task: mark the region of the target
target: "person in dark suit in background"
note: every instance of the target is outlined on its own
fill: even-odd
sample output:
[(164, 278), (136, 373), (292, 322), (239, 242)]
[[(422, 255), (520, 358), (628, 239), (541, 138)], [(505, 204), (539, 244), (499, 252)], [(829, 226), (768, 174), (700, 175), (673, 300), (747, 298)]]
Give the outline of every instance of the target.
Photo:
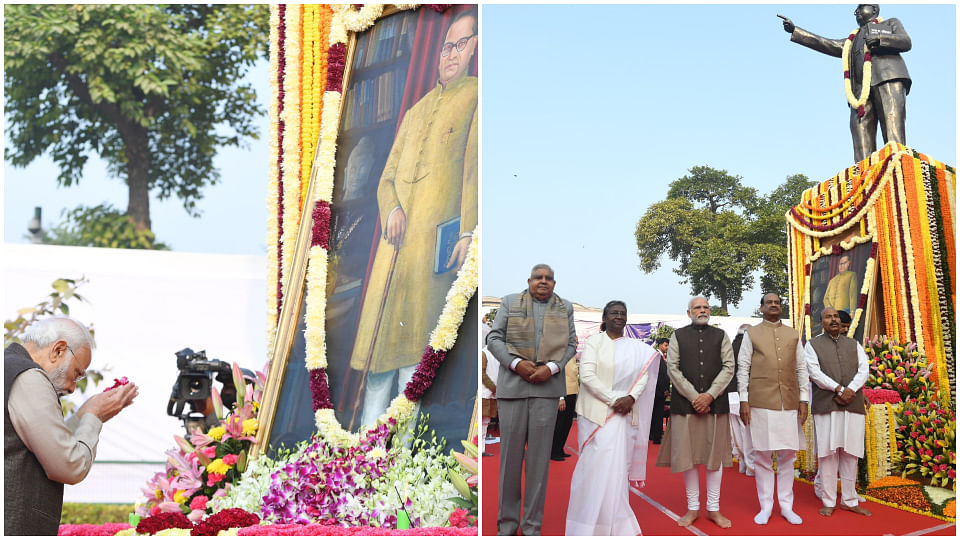
[(655, 444), (661, 444), (663, 432), (663, 422), (666, 415), (666, 401), (670, 393), (671, 389), (670, 381), (666, 363), (666, 356), (669, 343), (669, 338), (657, 338), (655, 345), (661, 356), (655, 395), (652, 413), (649, 440)]
[(562, 461), (571, 456), (563, 450), (576, 415), (575, 409), (579, 390), (579, 353), (565, 366), (566, 395), (560, 398), (551, 454), (551, 460)]

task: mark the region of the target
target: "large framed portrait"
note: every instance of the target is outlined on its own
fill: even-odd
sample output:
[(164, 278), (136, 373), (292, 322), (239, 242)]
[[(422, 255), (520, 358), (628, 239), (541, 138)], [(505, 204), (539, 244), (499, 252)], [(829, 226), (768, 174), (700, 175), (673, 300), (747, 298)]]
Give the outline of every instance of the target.
[[(827, 254), (823, 254), (811, 260), (810, 293), (810, 313), (811, 337), (822, 333), (821, 314), (826, 307), (832, 307), (839, 311), (846, 311), (852, 318), (849, 336), (862, 343), (867, 318), (866, 309), (866, 295), (873, 290), (872, 283), (864, 284), (868, 264), (871, 260), (873, 244), (870, 238), (858, 238), (850, 248), (844, 248), (839, 244)], [(859, 318), (857, 311), (859, 307), (861, 311)]]
[[(352, 431), (374, 425), (394, 397), (403, 392), (417, 368), (477, 226), (478, 111), (477, 6), (461, 5), (439, 12), (426, 8), (383, 15), (370, 29), (351, 36), (344, 79), (331, 212), (325, 312), (326, 373), (334, 414), (344, 430)], [(449, 441), (467, 439), (477, 394), (477, 295), (469, 303), (455, 346), (449, 350), (429, 389), (417, 403), (420, 414), (430, 414), (430, 426)], [(271, 430), (270, 446), (292, 445), (315, 432), (310, 386), (305, 367), (304, 333), (310, 323), (303, 306), (300, 314)]]

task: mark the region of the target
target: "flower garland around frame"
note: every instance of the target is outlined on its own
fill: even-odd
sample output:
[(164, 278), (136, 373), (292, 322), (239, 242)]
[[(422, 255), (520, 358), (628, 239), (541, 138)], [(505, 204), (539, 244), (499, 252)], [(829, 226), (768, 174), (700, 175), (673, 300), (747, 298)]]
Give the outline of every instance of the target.
[[(855, 313), (851, 314), (852, 320), (847, 336), (853, 338), (864, 315), (876, 268), (877, 248), (876, 236), (872, 222), (867, 215), (868, 223), (868, 235), (854, 237), (846, 241), (842, 241), (830, 247), (822, 247), (814, 253), (805, 259), (805, 264), (812, 268), (813, 263), (822, 256), (841, 253), (852, 249), (858, 245), (869, 242), (873, 244), (866, 266)], [(804, 316), (805, 338), (808, 342), (812, 337), (812, 329), (810, 292), (811, 282), (807, 278), (804, 293)]]
[[(330, 203), (333, 195), (333, 181), (336, 164), (336, 147), (340, 122), (340, 105), (342, 98), (342, 83), (346, 60), (346, 44), (350, 32), (361, 32), (369, 28), (383, 14), (382, 4), (367, 4), (359, 7), (355, 5), (333, 5), (333, 16), (330, 24), (326, 87), (323, 97), (316, 157), (313, 164), (314, 189), (313, 234), (308, 263), (306, 293), (306, 367), (310, 374), (310, 385), (317, 429), (321, 436), (342, 445), (356, 446), (359, 439), (357, 434), (344, 430), (334, 416), (326, 373), (325, 322), (327, 266), (329, 262)], [(454, 344), (469, 301), (477, 290), (479, 230), (474, 230), (467, 258), (447, 294), (445, 305), (412, 380), (404, 391), (393, 399), (387, 410), (378, 420), (378, 424), (388, 423), (392, 419), (401, 422), (414, 413), (416, 403), (431, 384), (447, 352)], [(440, 13), (448, 6), (430, 6)], [(412, 8), (416, 5), (397, 5), (399, 9)]]
[[(865, 114), (864, 106), (869, 96), (872, 74), (872, 65), (871, 54), (865, 42), (864, 43), (864, 57), (863, 76), (860, 95), (859, 97), (854, 96), (852, 90), (850, 56), (853, 41), (860, 30), (859, 27), (848, 36), (843, 45), (841, 59), (844, 72), (844, 85), (846, 97), (848, 102), (851, 107), (857, 110), (858, 117), (862, 118)], [(877, 18), (870, 22), (875, 24), (879, 23), (883, 19)]]

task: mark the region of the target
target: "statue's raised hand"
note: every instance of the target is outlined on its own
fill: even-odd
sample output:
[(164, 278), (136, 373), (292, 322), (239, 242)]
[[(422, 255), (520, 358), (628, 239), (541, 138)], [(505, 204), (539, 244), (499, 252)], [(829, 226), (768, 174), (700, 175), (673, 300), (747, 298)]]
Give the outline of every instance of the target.
[(790, 19), (782, 15), (778, 14), (776, 15), (783, 20), (783, 27), (786, 32), (791, 33), (795, 30), (795, 26)]

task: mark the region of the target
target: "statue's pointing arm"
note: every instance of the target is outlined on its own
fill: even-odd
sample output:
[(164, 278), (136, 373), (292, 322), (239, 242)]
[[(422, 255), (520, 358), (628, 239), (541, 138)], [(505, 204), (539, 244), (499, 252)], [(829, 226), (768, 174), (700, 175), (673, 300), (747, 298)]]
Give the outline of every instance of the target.
[(785, 31), (791, 34), (791, 41), (825, 54), (836, 57), (841, 57), (842, 53), (843, 40), (830, 39), (814, 34), (796, 26), (789, 18), (778, 14), (777, 16), (783, 20), (783, 27)]

